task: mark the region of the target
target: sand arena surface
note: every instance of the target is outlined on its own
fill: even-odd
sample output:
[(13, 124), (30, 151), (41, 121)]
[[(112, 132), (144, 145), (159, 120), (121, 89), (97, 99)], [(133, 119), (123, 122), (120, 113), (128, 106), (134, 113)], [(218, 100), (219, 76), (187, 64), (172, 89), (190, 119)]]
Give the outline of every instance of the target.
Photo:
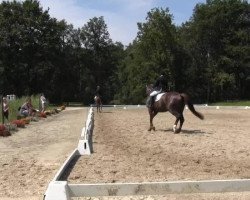
[[(94, 153), (89, 156), (84, 156), (79, 158), (66, 179), (71, 183), (133, 182), (153, 181), (188, 180), (244, 178), (250, 178), (250, 139), (249, 135), (250, 125), (250, 110), (227, 109), (223, 110), (209, 109), (195, 108), (206, 116), (204, 122), (198, 119), (188, 110), (184, 111), (185, 120), (182, 133), (176, 135), (171, 131), (175, 118), (169, 113), (161, 113), (157, 115), (154, 121), (156, 132), (148, 132), (149, 122), (149, 117), (146, 109), (104, 109), (103, 113), (95, 115), (95, 126), (93, 136)], [(15, 199), (22, 200), (41, 199), (49, 183), (66, 159), (76, 147), (87, 116), (87, 109), (67, 109), (61, 113), (48, 118), (38, 123), (34, 122), (25, 129), (21, 129), (10, 137), (0, 139), (0, 200), (11, 200)], [(208, 194), (176, 195), (136, 197), (117, 197), (73, 198), (77, 199), (103, 199), (126, 200), (130, 199), (151, 200), (159, 199), (178, 200), (186, 199), (199, 200), (222, 200), (226, 199), (235, 200), (250, 200), (250, 192), (244, 193)]]
[[(219, 110), (213, 109), (195, 108), (205, 115), (205, 120), (203, 121), (194, 116), (188, 109), (184, 111), (185, 122), (183, 127), (183, 131), (179, 134), (174, 134), (172, 128), (175, 118), (169, 113), (161, 113), (157, 115), (154, 121), (156, 128), (156, 132), (148, 132), (149, 122), (149, 117), (146, 109), (105, 109), (103, 113), (99, 114), (95, 114), (95, 126), (93, 136), (93, 143), (94, 153), (90, 156), (84, 156), (79, 158), (66, 180), (73, 183), (144, 182), (186, 180), (227, 179), (250, 178), (250, 139), (249, 135), (250, 125), (249, 121), (250, 117), (250, 110), (227, 109)], [(178, 195), (142, 197), (137, 199), (246, 199), (250, 199), (250, 193), (230, 193), (225, 194), (206, 194)], [(129, 197), (119, 198), (106, 198), (107, 199), (130, 199)]]
[(250, 110), (221, 110), (195, 108), (205, 115), (205, 120), (201, 120), (194, 116), (189, 110), (185, 110), (184, 115), (186, 119), (181, 134), (174, 134), (172, 128), (175, 118), (169, 113), (161, 113), (157, 115), (154, 121), (156, 131), (148, 132), (149, 122), (149, 118), (146, 109), (131, 109), (123, 110), (115, 109), (106, 110), (100, 114), (95, 114), (95, 124), (93, 136), (93, 143), (94, 153), (90, 156), (84, 156), (79, 159), (69, 175), (68, 180), (75, 183), (118, 182), (170, 181), (179, 180), (233, 179), (238, 178), (250, 178), (250, 125), (249, 121), (250, 117)]

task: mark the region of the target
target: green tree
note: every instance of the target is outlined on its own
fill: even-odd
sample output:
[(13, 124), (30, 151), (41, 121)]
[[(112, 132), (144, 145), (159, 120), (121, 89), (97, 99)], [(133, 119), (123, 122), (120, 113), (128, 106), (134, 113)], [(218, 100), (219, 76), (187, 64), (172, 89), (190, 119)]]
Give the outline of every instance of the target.
[(2, 86), (5, 92), (18, 94), (18, 96), (27, 94), (27, 95), (39, 92), (49, 87), (49, 83), (45, 80), (51, 80), (54, 70), (54, 60), (60, 50), (60, 36), (57, 31), (58, 25), (56, 19), (50, 17), (47, 10), (43, 12), (38, 1), (27, 0), (23, 2), (3, 2), (0, 5), (0, 42), (1, 40), (0, 49), (0, 56), (1, 64), (4, 69), (2, 75), (4, 82)]
[(93, 101), (93, 95), (96, 89), (96, 85), (100, 85), (105, 94), (103, 97), (104, 98), (104, 102), (108, 102), (113, 99), (115, 85), (112, 83), (115, 79), (114, 75), (116, 72), (117, 66), (122, 56), (123, 48), (123, 44), (119, 43), (114, 44), (110, 38), (106, 23), (105, 22), (103, 17), (95, 18), (90, 19), (88, 23), (83, 26), (81, 30), (81, 42), (89, 58), (86, 63), (86, 75), (85, 88), (84, 92), (89, 98), (85, 100), (89, 102)]
[(139, 50), (141, 54), (147, 62), (151, 62), (154, 66), (154, 74), (151, 75), (155, 79), (161, 73), (165, 73), (168, 77), (169, 81), (173, 83), (174, 77), (174, 67), (173, 63), (174, 57), (174, 51), (177, 45), (175, 34), (176, 36), (176, 31), (175, 27), (172, 23), (172, 16), (169, 12), (168, 8), (162, 9), (155, 8), (148, 12), (147, 18), (145, 23), (138, 23), (138, 29), (139, 29), (137, 37), (138, 39), (138, 44)]
[(2, 2), (0, 6), (0, 68), (1, 78), (0, 87), (5, 94), (9, 93), (13, 93), (19, 96), (35, 94), (42, 92), (53, 102), (69, 101), (71, 99), (76, 98), (79, 90), (79, 57), (82, 53), (80, 43), (79, 30), (75, 30), (72, 25), (67, 25), (66, 21), (58, 21), (54, 18), (51, 18), (47, 10), (43, 11), (38, 1), (34, 0), (27, 0), (23, 2), (12, 1), (14, 2)]
[(176, 28), (172, 23), (172, 16), (167, 8), (163, 9), (156, 8), (147, 13), (146, 23), (138, 23), (138, 32), (136, 40), (126, 49), (126, 58), (119, 69), (119, 74), (118, 74), (122, 89), (118, 96), (121, 98), (123, 103), (144, 103), (145, 99), (145, 88), (146, 84), (153, 83), (160, 74), (165, 74), (168, 80), (168, 85), (171, 89), (175, 89), (179, 87), (180, 79), (179, 73), (182, 73), (182, 69), (178, 64), (177, 59), (180, 59), (181, 49), (177, 41), (177, 32)]
[(250, 95), (247, 89), (249, 73), (248, 65), (249, 61), (249, 26), (250, 22), (249, 11), (249, 5), (247, 1), (233, 0), (211, 0), (204, 4), (199, 4), (195, 7), (192, 19), (181, 27), (181, 35), (183, 44), (188, 51), (190, 51), (193, 59), (190, 70), (195, 74), (194, 82), (200, 82), (201, 94), (202, 95), (206, 94), (207, 101), (211, 101), (236, 98), (245, 98)]

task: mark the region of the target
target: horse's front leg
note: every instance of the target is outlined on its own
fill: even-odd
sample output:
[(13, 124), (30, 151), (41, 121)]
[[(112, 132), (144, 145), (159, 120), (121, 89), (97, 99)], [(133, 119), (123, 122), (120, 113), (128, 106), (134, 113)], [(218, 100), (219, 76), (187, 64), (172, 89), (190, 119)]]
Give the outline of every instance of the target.
[(148, 131), (154, 130), (155, 132), (155, 128), (153, 124), (153, 118), (156, 116), (157, 112), (151, 111), (149, 109), (150, 121), (150, 129), (149, 127)]

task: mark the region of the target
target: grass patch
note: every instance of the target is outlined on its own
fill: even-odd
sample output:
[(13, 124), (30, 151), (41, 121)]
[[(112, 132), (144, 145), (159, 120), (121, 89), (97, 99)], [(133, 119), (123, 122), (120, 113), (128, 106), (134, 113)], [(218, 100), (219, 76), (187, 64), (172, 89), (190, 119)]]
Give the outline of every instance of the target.
[(62, 103), (68, 107), (82, 107), (85, 105), (81, 102), (68, 102), (66, 103)]
[(250, 106), (250, 101), (229, 101), (225, 102), (219, 102), (208, 104), (211, 106)]

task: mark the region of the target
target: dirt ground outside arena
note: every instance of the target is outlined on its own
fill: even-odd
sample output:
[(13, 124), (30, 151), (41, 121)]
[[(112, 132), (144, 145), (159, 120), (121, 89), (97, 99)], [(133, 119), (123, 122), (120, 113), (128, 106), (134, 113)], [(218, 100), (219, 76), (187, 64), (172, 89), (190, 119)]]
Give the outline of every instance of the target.
[(38, 122), (33, 122), (24, 129), (20, 129), (10, 137), (0, 137), (0, 200), (42, 200), (47, 187), (49, 183), (54, 177), (57, 172), (66, 159), (72, 152), (77, 147), (81, 132), (81, 130), (85, 125), (88, 109), (86, 108), (68, 108), (58, 114), (49, 117)]
[[(203, 121), (194, 116), (188, 109), (184, 111), (185, 122), (183, 127), (183, 131), (179, 134), (174, 134), (172, 128), (175, 118), (169, 113), (161, 113), (156, 116), (154, 122), (156, 128), (156, 132), (148, 132), (149, 122), (148, 114), (146, 109), (106, 109), (100, 114), (95, 114), (95, 126), (93, 136), (93, 143), (94, 153), (90, 156), (84, 156), (79, 158), (68, 177), (65, 178), (71, 183), (100, 183), (133, 182), (145, 182), (185, 180), (238, 179), (246, 179), (250, 178), (250, 125), (249, 121), (250, 117), (250, 110), (238, 109), (208, 109), (196, 107), (197, 110), (204, 114), (205, 118)], [(149, 197), (153, 199), (250, 199), (250, 192), (245, 193), (194, 195), (189, 196), (181, 195), (174, 195), (166, 197)]]
[[(161, 113), (157, 115), (154, 121), (156, 128), (156, 132), (148, 132), (149, 120), (147, 109), (121, 109), (105, 108), (103, 113), (99, 114), (95, 113), (95, 126), (93, 136), (93, 143), (94, 153), (89, 156), (83, 156), (79, 158), (68, 177), (64, 177), (71, 183), (133, 182), (154, 181), (189, 180), (245, 178), (250, 178), (250, 139), (249, 135), (250, 125), (249, 121), (250, 115), (250, 110), (227, 109), (219, 110), (213, 109), (195, 108), (205, 115), (205, 120), (201, 121), (190, 113), (189, 109), (184, 111), (185, 120), (182, 133), (173, 135), (172, 128), (175, 118), (169, 113)], [(0, 139), (0, 200), (29, 200), (41, 199), (49, 183), (66, 159), (76, 147), (87, 116), (87, 109), (77, 108), (72, 109), (68, 108), (61, 113), (48, 118), (38, 123), (34, 122), (25, 129), (21, 129), (10, 137)], [(250, 199), (250, 192), (240, 193), (210, 194), (175, 195), (136, 197), (117, 197), (73, 198), (78, 200), (83, 199), (94, 200), (103, 199), (126, 200), (130, 199), (151, 200), (161, 199), (176, 200), (189, 199), (196, 200), (200, 199), (209, 200), (215, 199), (246, 200)]]

